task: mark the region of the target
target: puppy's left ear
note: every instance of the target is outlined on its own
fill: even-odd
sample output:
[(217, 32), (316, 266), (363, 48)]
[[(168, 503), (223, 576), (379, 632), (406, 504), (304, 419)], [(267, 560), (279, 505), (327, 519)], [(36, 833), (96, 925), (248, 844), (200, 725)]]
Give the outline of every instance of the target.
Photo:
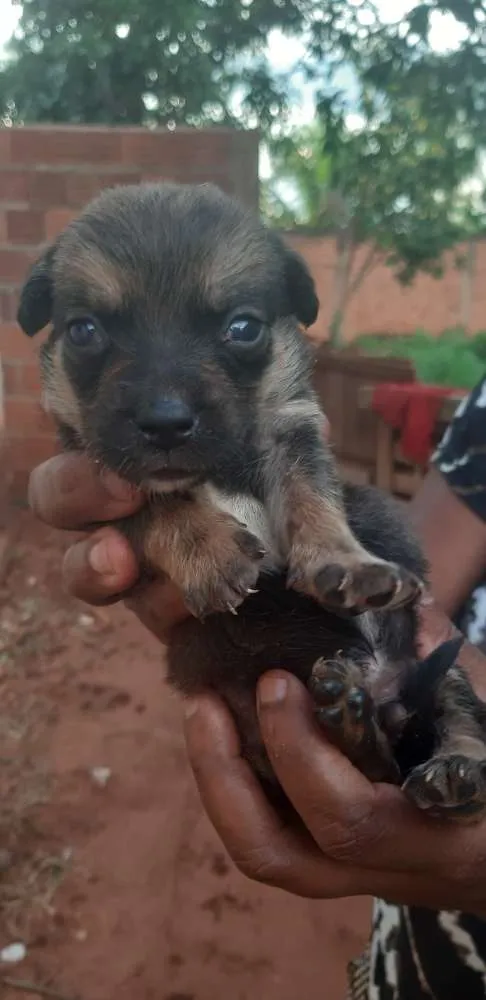
[(301, 255), (294, 251), (284, 242), (279, 234), (274, 229), (270, 234), (274, 246), (279, 254), (283, 264), (285, 285), (288, 298), (288, 304), (292, 313), (305, 328), (311, 326), (317, 318), (319, 307), (319, 303), (313, 278), (308, 267)]
[(21, 290), (19, 304), (17, 312), (17, 323), (30, 338), (47, 326), (52, 317), (53, 301), (53, 279), (52, 272), (55, 253), (57, 244), (53, 243), (46, 250), (32, 268)]
[(292, 311), (302, 325), (307, 328), (316, 321), (319, 309), (319, 302), (316, 291), (314, 280), (303, 258), (297, 253), (285, 246), (285, 270), (286, 282)]

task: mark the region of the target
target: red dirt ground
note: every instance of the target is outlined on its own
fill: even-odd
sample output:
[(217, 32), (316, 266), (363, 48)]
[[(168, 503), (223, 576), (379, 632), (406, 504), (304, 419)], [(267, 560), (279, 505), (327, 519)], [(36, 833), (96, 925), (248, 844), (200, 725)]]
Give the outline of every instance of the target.
[[(249, 882), (233, 869), (202, 811), (185, 756), (177, 698), (166, 688), (159, 646), (124, 608), (94, 612), (64, 596), (60, 580), (61, 539), (20, 513), (8, 527), (17, 534), (0, 587), (0, 948), (14, 941), (25, 941), (28, 958), (17, 966), (0, 965), (0, 996), (5, 1000), (28, 996), (18, 982), (49, 986), (67, 1000), (325, 1000), (344, 1000), (346, 962), (360, 950), (367, 934), (369, 907), (367, 900), (326, 903), (303, 901)], [(109, 768), (112, 776), (102, 788), (90, 773), (97, 767)], [(18, 981), (14, 989), (6, 985), (6, 976)]]

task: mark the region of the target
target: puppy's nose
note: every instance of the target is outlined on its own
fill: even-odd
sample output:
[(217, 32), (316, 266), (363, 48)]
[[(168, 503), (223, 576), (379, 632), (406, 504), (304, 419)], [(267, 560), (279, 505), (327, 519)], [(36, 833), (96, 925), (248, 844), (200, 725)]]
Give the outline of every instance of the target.
[(148, 400), (140, 410), (137, 419), (137, 423), (144, 436), (154, 444), (164, 449), (169, 450), (184, 444), (192, 432), (195, 422), (195, 417), (188, 405), (182, 400), (178, 398), (159, 397), (150, 402)]

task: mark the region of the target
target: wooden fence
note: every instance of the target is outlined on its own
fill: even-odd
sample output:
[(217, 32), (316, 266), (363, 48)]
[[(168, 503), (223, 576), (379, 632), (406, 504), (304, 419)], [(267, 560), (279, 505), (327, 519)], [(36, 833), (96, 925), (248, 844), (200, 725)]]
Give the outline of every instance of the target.
[[(400, 383), (416, 381), (414, 366), (407, 359), (370, 357), (359, 354), (354, 350), (335, 352), (325, 346), (318, 349), (314, 380), (323, 408), (331, 424), (333, 448), (342, 474), (349, 482), (375, 484), (400, 496), (411, 497), (423, 478), (425, 469), (410, 464), (402, 455), (397, 436), (373, 411), (371, 403), (374, 385), (386, 382)], [(447, 400), (436, 426), (433, 444), (439, 440), (453, 414), (457, 399)]]

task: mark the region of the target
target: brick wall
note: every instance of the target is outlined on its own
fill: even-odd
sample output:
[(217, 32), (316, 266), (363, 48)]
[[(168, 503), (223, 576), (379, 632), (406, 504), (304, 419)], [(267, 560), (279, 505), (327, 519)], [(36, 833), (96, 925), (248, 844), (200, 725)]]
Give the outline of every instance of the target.
[[(474, 247), (471, 278), (469, 289), (467, 275), (456, 268), (452, 254), (447, 258), (443, 277), (439, 280), (423, 275), (418, 276), (411, 286), (405, 288), (395, 279), (391, 270), (384, 265), (373, 270), (351, 302), (347, 313), (344, 332), (347, 340), (351, 340), (361, 333), (409, 333), (421, 327), (433, 333), (439, 333), (447, 327), (467, 324), (471, 330), (486, 329), (486, 241), (478, 241)], [(319, 318), (313, 330), (316, 339), (326, 339), (333, 306), (333, 295), (336, 258), (334, 242), (331, 238), (288, 233), (286, 239), (307, 259), (316, 280), (321, 306)], [(358, 270), (365, 250), (358, 255), (354, 266)], [(469, 311), (465, 305), (467, 299), (471, 300)]]
[(2, 366), (3, 410), (0, 414), (0, 434), (3, 428), (2, 466), (0, 484), (18, 490), (23, 488), (28, 469), (51, 454), (54, 447), (52, 426), (40, 407), (37, 359), (39, 340), (32, 342), (22, 335), (15, 323), (18, 287), (42, 244), (54, 238), (86, 202), (107, 186), (161, 179), (194, 182), (212, 181), (255, 208), (258, 203), (258, 139), (255, 133), (218, 129), (205, 131), (185, 130), (152, 132), (138, 128), (115, 128), (38, 127), (0, 130), (0, 361)]

